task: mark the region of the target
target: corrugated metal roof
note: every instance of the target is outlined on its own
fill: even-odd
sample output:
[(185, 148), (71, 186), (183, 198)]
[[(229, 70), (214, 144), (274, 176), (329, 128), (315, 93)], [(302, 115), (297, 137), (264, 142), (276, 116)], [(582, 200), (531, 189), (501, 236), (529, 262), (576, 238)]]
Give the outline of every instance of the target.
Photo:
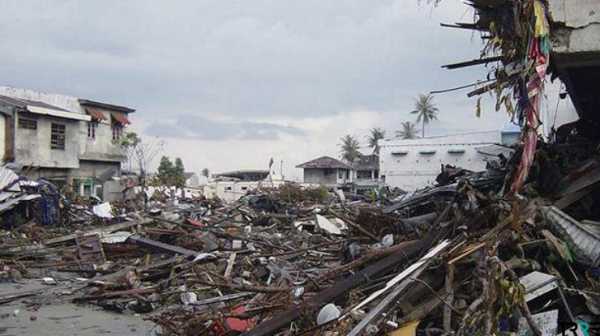
[[(16, 173), (11, 170), (4, 167), (0, 167), (0, 190), (4, 190), (8, 187), (12, 185), (13, 186), (9, 189), (12, 191), (19, 191), (21, 190), (18, 184), (14, 183), (19, 179), (19, 177)], [(16, 190), (15, 188), (16, 185)]]
[[(27, 201), (35, 199), (41, 197), (39, 194), (20, 194), (22, 195), (12, 198), (11, 198), (4, 202), (0, 203), (0, 213), (4, 212), (11, 209), (16, 205), (23, 201)], [(15, 192), (11, 194), (15, 195)]]
[(62, 108), (49, 104), (43, 102), (24, 99), (16, 98), (0, 95), (0, 102), (8, 104), (25, 109), (28, 106), (33, 106), (50, 109), (66, 112), (73, 112)]
[(544, 207), (542, 211), (547, 221), (552, 229), (561, 239), (565, 240), (574, 253), (575, 259), (582, 263), (596, 267), (600, 264), (600, 235), (594, 230), (590, 230), (587, 226), (582, 224), (559, 209), (553, 206)]

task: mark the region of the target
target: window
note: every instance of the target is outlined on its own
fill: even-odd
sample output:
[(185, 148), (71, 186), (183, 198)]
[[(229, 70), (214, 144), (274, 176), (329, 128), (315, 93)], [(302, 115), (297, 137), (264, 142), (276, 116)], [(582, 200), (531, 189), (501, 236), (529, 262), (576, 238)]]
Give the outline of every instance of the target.
[(345, 174), (344, 170), (338, 170), (338, 177), (339, 179), (343, 179)]
[(23, 117), (19, 116), (18, 123), (19, 128), (25, 129), (36, 130), (37, 128), (37, 120), (33, 118), (31, 118)]
[(450, 154), (463, 154), (465, 153), (465, 149), (461, 148), (451, 148), (446, 151)]
[(52, 123), (51, 126), (51, 149), (64, 150), (65, 150), (65, 133), (66, 127), (64, 124), (60, 124)]
[(404, 156), (408, 154), (408, 151), (395, 151), (390, 153), (394, 156)]
[(117, 123), (113, 123), (112, 126), (112, 139), (114, 140), (118, 140), (121, 138), (123, 130), (123, 126), (122, 125)]
[(88, 122), (88, 138), (91, 139), (95, 139), (96, 135), (96, 131), (98, 124), (98, 122), (96, 121), (90, 121), (92, 122)]

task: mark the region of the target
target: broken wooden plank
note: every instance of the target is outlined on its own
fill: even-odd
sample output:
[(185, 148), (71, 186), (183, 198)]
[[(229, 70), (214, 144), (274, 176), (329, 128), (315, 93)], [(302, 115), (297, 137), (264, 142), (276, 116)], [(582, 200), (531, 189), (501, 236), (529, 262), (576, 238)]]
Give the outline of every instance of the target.
[(180, 254), (186, 257), (194, 257), (201, 253), (199, 252), (180, 247), (145, 238), (138, 235), (131, 235), (126, 241), (134, 243), (141, 245), (162, 250), (176, 254)]
[(444, 65), (441, 67), (450, 70), (465, 67), (477, 65), (490, 63), (493, 62), (502, 61), (504, 57), (502, 56), (493, 56), (495, 57), (491, 57), (480, 59), (478, 59), (467, 61), (451, 64)]
[[(149, 219), (143, 219), (145, 220), (137, 221), (125, 222), (112, 225), (105, 227), (98, 228), (82, 233), (83, 236), (93, 235), (97, 234), (101, 238), (105, 235), (109, 234), (113, 232), (126, 229), (140, 225), (144, 225), (153, 222)], [(74, 241), (78, 234), (74, 233), (64, 236), (58, 237), (45, 241), (44, 244), (48, 246), (53, 245)]]
[(21, 298), (32, 296), (42, 293), (42, 290), (35, 290), (31, 291), (21, 292), (15, 293), (11, 293), (0, 296), (0, 304), (3, 304), (8, 303)]
[(147, 288), (136, 288), (128, 290), (116, 291), (107, 292), (102, 294), (96, 295), (83, 296), (73, 299), (74, 302), (80, 302), (84, 301), (104, 299), (121, 297), (134, 296), (142, 294), (150, 294), (159, 291), (159, 288), (155, 287), (151, 287)]
[(260, 336), (273, 335), (279, 330), (287, 326), (302, 315), (313, 311), (330, 302), (354, 288), (368, 282), (371, 279), (382, 272), (393, 268), (397, 265), (403, 263), (419, 254), (424, 247), (431, 243), (427, 240), (415, 242), (381, 260), (350, 276), (328, 288), (320, 292), (310, 301), (300, 306), (294, 305), (289, 309), (276, 315), (272, 318), (260, 324), (253, 329), (242, 334), (242, 336)]
[(234, 252), (230, 254), (227, 265), (224, 275), (224, 278), (228, 279), (232, 276), (231, 275), (237, 254), (238, 253)]
[(237, 293), (210, 298), (194, 302), (191, 304), (198, 306), (211, 304), (221, 302), (233, 300), (244, 297), (251, 296), (255, 295), (255, 293), (249, 292), (239, 292), (241, 293)]

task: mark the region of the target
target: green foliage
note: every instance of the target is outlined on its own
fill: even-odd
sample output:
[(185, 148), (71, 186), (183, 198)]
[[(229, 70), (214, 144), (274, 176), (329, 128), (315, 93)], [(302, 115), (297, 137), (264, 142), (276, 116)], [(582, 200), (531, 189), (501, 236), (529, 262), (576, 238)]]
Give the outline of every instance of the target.
[(433, 96), (430, 94), (420, 94), (415, 101), (414, 110), (410, 112), (417, 115), (416, 123), (422, 123), (422, 137), (424, 137), (425, 125), (432, 121), (437, 119), (438, 109), (433, 101)]
[(340, 152), (341, 158), (347, 162), (351, 163), (361, 155), (360, 150), (359, 152), (360, 145), (357, 139), (351, 135), (346, 135), (340, 139), (341, 143), (338, 145), (341, 147)]
[(170, 186), (183, 187), (185, 184), (184, 166), (182, 161), (179, 157), (175, 159), (175, 164), (173, 164), (169, 158), (165, 156), (162, 156), (159, 164), (157, 177), (159, 184)]
[(125, 148), (134, 148), (138, 146), (141, 142), (141, 138), (134, 132), (127, 132), (124, 136), (119, 139), (119, 145)]
[(184, 171), (185, 171), (183, 163), (181, 159), (182, 158), (176, 158), (175, 161), (174, 169), (173, 173), (174, 185), (178, 187), (182, 187), (185, 186), (185, 178)]
[(380, 149), (378, 144), (378, 140), (384, 139), (385, 135), (385, 131), (381, 128), (375, 127), (370, 130), (370, 134), (368, 137), (368, 143), (370, 148), (372, 148), (374, 153), (379, 154)]
[(417, 137), (416, 135), (417, 131), (414, 123), (413, 123), (409, 121), (406, 121), (401, 123), (402, 129), (396, 131), (396, 137), (403, 139), (413, 139)]
[(275, 193), (277, 198), (286, 202), (293, 203), (297, 203), (305, 201), (310, 201), (320, 203), (325, 203), (325, 202), (329, 196), (329, 193), (326, 187), (322, 186), (314, 188), (302, 188), (298, 185), (293, 183), (287, 183), (280, 186)]

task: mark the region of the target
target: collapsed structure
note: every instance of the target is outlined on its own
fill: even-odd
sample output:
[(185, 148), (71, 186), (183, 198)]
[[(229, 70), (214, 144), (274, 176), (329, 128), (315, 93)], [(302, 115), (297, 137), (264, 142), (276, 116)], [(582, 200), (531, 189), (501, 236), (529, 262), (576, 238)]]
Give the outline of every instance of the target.
[[(501, 55), (450, 67), (496, 62), (493, 79), (472, 94), (496, 90), (499, 100), (523, 125), (521, 139), (512, 156), (489, 165), (485, 171), (472, 172), (452, 166), (437, 176), (435, 186), (399, 197), (380, 195), (379, 199), (351, 201), (343, 194), (285, 184), (278, 189), (264, 190), (227, 205), (199, 198), (178, 205), (174, 200), (155, 200), (149, 213), (124, 205), (112, 222), (97, 218), (72, 224), (67, 230), (31, 222), (1, 235), (0, 264), (6, 278), (18, 274), (37, 280), (52, 270), (72, 274), (40, 292), (18, 292), (0, 296), (0, 304), (18, 305), (25, 297), (32, 305), (67, 300), (81, 304), (94, 304), (115, 313), (138, 313), (155, 322), (167, 335), (504, 335), (598, 334), (600, 271), (600, 162), (597, 133), (587, 128), (595, 120), (594, 99), (585, 81), (592, 75), (563, 77), (558, 63), (550, 68), (565, 80), (582, 120), (564, 131), (558, 130), (555, 142), (545, 143), (536, 135), (540, 126), (539, 106), (546, 72), (553, 59), (549, 43), (552, 30), (565, 27), (549, 19), (553, 6), (538, 0), (516, 1), (471, 0), (478, 15), (476, 22), (453, 25), (483, 31), (489, 43), (487, 48)], [(349, 178), (338, 172), (351, 169), (340, 165), (332, 180)], [(315, 163), (305, 167), (319, 169)]]

